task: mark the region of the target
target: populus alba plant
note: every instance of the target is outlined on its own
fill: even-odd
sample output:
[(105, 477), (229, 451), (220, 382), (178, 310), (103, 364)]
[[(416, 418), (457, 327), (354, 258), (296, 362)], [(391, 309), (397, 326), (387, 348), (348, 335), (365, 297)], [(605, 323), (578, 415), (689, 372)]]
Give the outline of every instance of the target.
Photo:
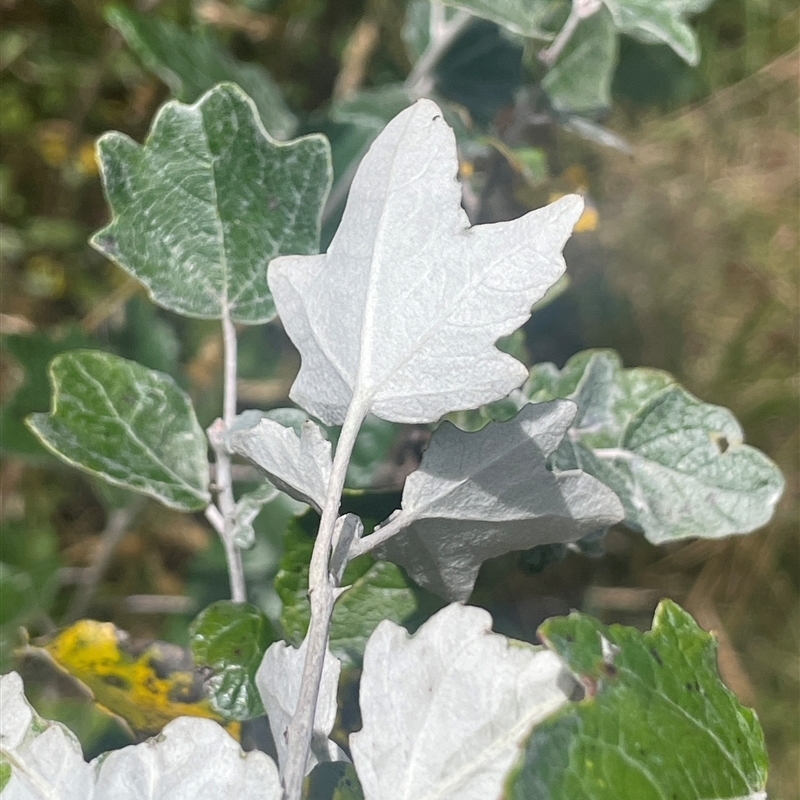
[[(236, 86), (222, 84), (191, 105), (166, 103), (142, 147), (119, 133), (103, 136), (98, 148), (113, 221), (93, 238), (94, 245), (146, 285), (154, 301), (183, 315), (221, 319), (224, 343), (224, 409), (205, 437), (187, 397), (171, 378), (112, 355), (86, 351), (65, 353), (52, 362), (52, 412), (33, 415), (29, 425), (52, 451), (84, 470), (184, 511), (203, 511), (226, 545), (233, 603), (212, 605), (193, 622), (191, 633), (195, 657), (208, 669), (211, 704), (231, 720), (268, 714), (279, 765), (260, 752), (239, 759), (236, 744), (212, 721), (183, 718), (169, 724), (159, 737), (85, 763), (73, 734), (33, 713), (14, 674), (2, 678), (2, 797), (119, 798), (299, 798), (324, 779), (366, 800), (534, 798), (693, 798), (765, 798), (766, 758), (760, 725), (716, 676), (714, 639), (671, 601), (660, 604), (650, 632), (602, 624), (582, 614), (548, 620), (540, 629), (541, 647), (493, 634), (490, 614), (466, 604), (483, 561), (509, 552), (581, 542), (622, 521), (656, 541), (747, 532), (767, 522), (782, 491), (782, 477), (770, 460), (743, 442), (742, 431), (729, 411), (702, 403), (659, 371), (625, 368), (606, 350), (579, 354), (560, 371), (548, 364), (529, 369), (495, 344), (519, 328), (566, 268), (561, 251), (582, 211), (582, 199), (571, 195), (513, 221), (471, 227), (461, 205), (455, 138), (435, 103), (421, 99), (389, 122), (360, 164), (338, 232), (325, 254), (317, 254), (320, 214), (331, 180), (326, 138), (316, 135), (278, 144), (265, 132), (252, 102)], [(394, 423), (436, 423), (435, 427), (419, 468), (406, 479), (400, 508), (375, 526), (343, 505), (347, 472), (361, 428), (375, 417)], [(247, 605), (241, 551), (252, 543), (254, 515), (281, 490), (312, 508), (289, 529), (281, 586), (283, 639), (257, 648), (260, 609)], [(303, 359), (290, 396), (300, 409), (236, 412), (236, 326), (265, 323), (277, 314)], [(360, 666), (361, 730), (333, 742), (341, 663)], [(251, 493), (234, 494), (231, 465), (236, 455), (253, 463), (269, 482)], [(449, 603), (423, 606), (420, 586)], [(411, 637), (403, 624), (414, 612), (422, 623)], [(209, 483), (208, 443), (216, 459), (213, 485)]]

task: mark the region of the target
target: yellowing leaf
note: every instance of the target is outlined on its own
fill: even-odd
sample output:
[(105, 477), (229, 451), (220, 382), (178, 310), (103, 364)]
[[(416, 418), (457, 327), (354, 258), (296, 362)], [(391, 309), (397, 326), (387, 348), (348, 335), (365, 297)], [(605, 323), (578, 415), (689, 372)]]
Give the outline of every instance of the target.
[[(81, 620), (59, 632), (51, 639), (33, 650), (47, 655), (63, 671), (74, 677), (86, 686), (100, 705), (124, 720), (137, 735), (144, 736), (157, 733), (170, 721), (180, 716), (192, 716), (221, 719), (211, 708), (203, 687), (203, 676), (196, 670), (189, 651), (172, 644), (156, 641), (138, 643), (130, 639), (127, 633), (112, 624), (90, 620)], [(238, 723), (225, 726), (232, 735), (238, 736)]]

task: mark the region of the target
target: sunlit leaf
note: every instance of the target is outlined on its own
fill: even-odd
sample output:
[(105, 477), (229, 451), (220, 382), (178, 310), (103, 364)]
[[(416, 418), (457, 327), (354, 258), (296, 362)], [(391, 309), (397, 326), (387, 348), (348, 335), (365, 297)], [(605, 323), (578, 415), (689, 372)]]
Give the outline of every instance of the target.
[(302, 422), (300, 434), (276, 421), (250, 412), (240, 415), (226, 436), (226, 444), (230, 451), (246, 458), (258, 468), (274, 485), (294, 498), (309, 503), (319, 511), (324, 504), (331, 468), (331, 444), (323, 435), (318, 425), (310, 420)]
[(116, 485), (152, 496), (168, 506), (186, 511), (205, 508), (211, 499), (208, 489), (209, 474), (206, 438), (196, 418), (190, 399), (169, 376), (107, 353), (86, 350), (61, 354), (53, 360), (50, 369), (53, 391), (52, 412), (32, 414), (27, 423), (44, 445), (67, 462)]
[(274, 142), (261, 124), (251, 100), (236, 86), (225, 83), (209, 91), (192, 106), (173, 101), (161, 107), (143, 146), (121, 133), (106, 133), (97, 144), (106, 195), (113, 214), (112, 222), (95, 235), (91, 244), (146, 285), (154, 302), (188, 316), (218, 318), (227, 315), (236, 322), (252, 324), (269, 321), (276, 312), (265, 282), (266, 268), (272, 258), (283, 253), (314, 253), (318, 248), (320, 214), (330, 183), (330, 160), (328, 142), (318, 134), (285, 143)]
[(342, 223), (326, 255), (281, 257), (271, 264), (268, 279), (284, 326), (301, 353), (302, 367), (291, 391), (291, 398), (328, 424), (341, 424), (350, 405), (361, 419), (370, 411), (387, 420), (402, 422), (432, 422), (451, 410), (473, 407), (503, 397), (522, 382), (527, 372), (521, 363), (494, 347), (497, 339), (514, 331), (529, 317), (531, 307), (565, 270), (561, 250), (583, 208), (581, 199), (573, 195), (516, 220), (471, 228), (460, 202), (455, 141), (436, 104), (423, 99), (390, 122), (365, 156), (354, 179)]
[(84, 762), (79, 741), (66, 727), (39, 717), (24, 697), (22, 681), (16, 672), (0, 677), (0, 761), (11, 769), (1, 773), (3, 797), (10, 800), (150, 800), (229, 800), (233, 795), (240, 800), (281, 800), (283, 793), (275, 763), (260, 750), (244, 754), (237, 743), (214, 721), (185, 717), (169, 723), (158, 738), (103, 755), (88, 764)]
[(769, 521), (784, 487), (784, 479), (775, 464), (757, 449), (744, 444), (742, 428), (729, 410), (699, 401), (661, 371), (644, 368), (622, 369), (618, 356), (608, 351), (589, 351), (573, 357), (560, 372), (550, 363), (535, 366), (522, 394), (536, 401), (562, 396), (575, 401), (579, 409), (569, 434), (554, 456), (553, 463), (561, 469), (579, 468), (599, 479), (616, 492), (624, 504), (626, 524), (641, 531), (654, 543), (694, 536), (714, 538), (752, 531)]
[(404, 629), (387, 620), (379, 625), (367, 644), (359, 697), (364, 728), (350, 737), (353, 760), (366, 797), (387, 800), (423, 797), (432, 800), (482, 800), (499, 796), (507, 772), (518, 757), (520, 748), (531, 728), (566, 703), (575, 685), (557, 657), (547, 651), (509, 640), (491, 632), (491, 616), (482, 609), (451, 604), (427, 621), (412, 638)]
[(691, 617), (670, 601), (660, 603), (650, 633), (618, 625), (606, 627), (581, 613), (545, 621), (539, 634), (584, 685), (588, 695), (579, 702), (569, 703), (535, 729), (527, 743), (524, 757), (509, 782), (505, 796), (511, 800), (617, 800), (622, 797), (640, 800), (660, 800), (664, 798), (764, 800), (767, 761), (762, 732), (754, 712), (742, 706), (717, 675), (715, 639), (697, 627)]
[[(197, 671), (190, 651), (166, 642), (132, 640), (126, 632), (109, 623), (86, 619), (79, 621), (59, 631), (42, 645), (28, 647), (31, 652), (44, 654), (61, 670), (81, 682), (99, 704), (122, 719), (140, 736), (157, 734), (170, 721), (180, 716), (196, 716), (218, 719), (223, 718), (209, 705), (201, 674)], [(238, 725), (229, 729), (238, 735)]]
[[(307, 638), (298, 649), (282, 641), (276, 642), (269, 647), (256, 674), (256, 681), (270, 725), (278, 756), (278, 763), (283, 769), (288, 753), (286, 732), (297, 707), (308, 642)], [(313, 725), (311, 748), (306, 768), (307, 773), (318, 763), (328, 761), (337, 761), (346, 759), (343, 752), (329, 737), (336, 721), (338, 682), (342, 664), (326, 648)]]
[(204, 688), (213, 709), (225, 719), (236, 720), (251, 719), (263, 713), (263, 706), (255, 681), (256, 672), (269, 645), (278, 638), (266, 615), (258, 608), (248, 603), (239, 603), (223, 600), (210, 605), (195, 618), (189, 627), (190, 645), (195, 664), (204, 675)]
[(450, 600), (466, 601), (472, 591), (481, 564), (488, 558), (545, 544), (574, 541), (622, 520), (623, 512), (617, 497), (597, 480), (576, 470), (562, 473), (549, 470), (547, 460), (559, 444), (575, 414), (574, 404), (558, 402), (526, 405), (512, 421), (491, 424), (471, 434), (445, 422), (434, 433), (419, 470), (408, 476), (403, 494), (402, 511), (385, 524), (399, 531), (376, 551), (376, 555), (400, 564), (416, 582)]

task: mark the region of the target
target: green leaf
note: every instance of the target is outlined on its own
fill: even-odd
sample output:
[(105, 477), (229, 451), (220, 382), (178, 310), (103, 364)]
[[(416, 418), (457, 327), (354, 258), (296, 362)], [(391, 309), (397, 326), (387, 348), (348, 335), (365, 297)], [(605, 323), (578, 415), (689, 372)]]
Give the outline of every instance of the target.
[(225, 718), (231, 720), (251, 719), (264, 713), (261, 698), (255, 683), (255, 676), (266, 650), (278, 637), (265, 614), (258, 608), (250, 604), (222, 600), (209, 605), (191, 623), (189, 628), (190, 644), (196, 666), (210, 668), (211, 674), (205, 684), (212, 707)]
[(106, 12), (107, 22), (119, 31), (147, 68), (159, 76), (170, 88), (176, 98), (185, 102), (193, 102), (220, 82), (232, 82), (238, 84), (253, 100), (265, 128), (277, 139), (288, 139), (297, 128), (297, 119), (285, 104), (280, 88), (267, 71), (259, 64), (237, 61), (207, 28), (189, 33), (154, 13), (140, 14), (127, 7), (111, 5)]
[(57, 572), (59, 565), (57, 536), (52, 526), (46, 522), (37, 524), (31, 520), (15, 520), (3, 519), (0, 528), (0, 671), (7, 670), (11, 661), (12, 651), (20, 626), (25, 626), (51, 612), (50, 606), (59, 588)]
[[(329, 646), (332, 653), (342, 661), (344, 666), (360, 665), (366, 640), (382, 619), (389, 619), (413, 630), (443, 604), (436, 597), (416, 587), (397, 566), (388, 562), (374, 561), (370, 556), (362, 556), (350, 562), (344, 572), (342, 586), (348, 587), (337, 601), (332, 618)], [(318, 518), (315, 514), (307, 514), (300, 518), (292, 521), (287, 530), (281, 568), (275, 580), (275, 586), (282, 603), (281, 620), (285, 637), (298, 646), (306, 634), (309, 619), (308, 588), (308, 569), (314, 541), (310, 532)]]
[(443, 0), (448, 5), (459, 8), (496, 23), (515, 33), (528, 37), (541, 38), (550, 38), (556, 20), (564, 21), (569, 4), (561, 0)]
[(28, 425), (45, 446), (66, 461), (111, 483), (146, 494), (173, 508), (189, 511), (205, 508), (210, 501), (206, 437), (197, 420), (189, 398), (170, 377), (107, 353), (85, 350), (58, 355), (49, 366), (54, 395), (50, 414), (38, 413), (28, 416)]
[(379, 88), (362, 90), (344, 99), (335, 101), (331, 110), (331, 117), (335, 122), (351, 124), (372, 130), (376, 134), (395, 116), (414, 102), (403, 83), (385, 85)]
[(712, 0), (661, 0), (657, 3), (650, 0), (603, 0), (613, 17), (616, 25), (620, 32), (628, 34), (646, 43), (661, 43), (669, 46), (690, 65), (695, 66), (699, 63), (700, 57), (699, 45), (695, 34), (685, 19), (690, 14), (697, 14), (709, 6)]
[(541, 85), (547, 93), (554, 108), (567, 112), (591, 112), (606, 108), (610, 105), (611, 83), (618, 56), (618, 39), (613, 19), (607, 9), (602, 8), (597, 12), (581, 21), (558, 59), (542, 80)]
[(578, 405), (578, 415), (552, 461), (558, 469), (580, 468), (602, 481), (619, 495), (625, 510), (625, 523), (656, 543), (695, 536), (713, 538), (749, 532), (767, 523), (784, 488), (784, 479), (776, 465), (760, 451), (743, 443), (743, 429), (729, 410), (700, 401), (674, 382), (665, 372), (644, 368), (622, 370), (618, 355), (609, 351), (588, 351), (571, 358), (560, 373), (552, 364), (536, 365), (521, 393), (535, 402), (560, 397), (571, 399)]
[(355, 769), (351, 763), (340, 761), (335, 762), (324, 762), (316, 765), (308, 777), (308, 782), (303, 797), (307, 800), (364, 800), (364, 795)]
[(171, 101), (161, 108), (143, 147), (121, 133), (104, 134), (97, 144), (106, 194), (113, 213), (112, 222), (95, 235), (91, 244), (146, 285), (155, 303), (188, 316), (214, 318), (228, 315), (235, 321), (252, 325), (273, 319), (276, 311), (265, 281), (266, 267), (277, 254), (314, 254), (318, 247), (320, 214), (330, 183), (329, 147), (323, 136), (314, 135), (284, 144), (273, 141), (259, 121), (252, 102), (239, 88), (229, 84), (216, 87), (191, 106)]
[(69, 328), (60, 338), (50, 333), (38, 331), (28, 334), (10, 334), (2, 337), (2, 347), (17, 363), (6, 375), (12, 375), (17, 364), (21, 372), (17, 388), (0, 408), (1, 452), (28, 455), (43, 455), (42, 445), (25, 425), (25, 417), (33, 412), (46, 410), (49, 396), (48, 367), (52, 359), (60, 353), (88, 346), (89, 340), (78, 328)]
[(546, 621), (539, 632), (546, 644), (556, 652), (586, 687), (586, 698), (564, 707), (535, 728), (526, 745), (525, 755), (509, 780), (505, 797), (512, 800), (534, 797), (544, 800), (617, 800), (624, 797), (645, 800), (719, 798), (764, 798), (767, 763), (763, 734), (754, 712), (742, 706), (716, 673), (716, 640), (698, 627), (691, 617), (670, 601), (662, 601), (657, 610), (650, 633), (618, 625), (607, 627), (581, 613)]

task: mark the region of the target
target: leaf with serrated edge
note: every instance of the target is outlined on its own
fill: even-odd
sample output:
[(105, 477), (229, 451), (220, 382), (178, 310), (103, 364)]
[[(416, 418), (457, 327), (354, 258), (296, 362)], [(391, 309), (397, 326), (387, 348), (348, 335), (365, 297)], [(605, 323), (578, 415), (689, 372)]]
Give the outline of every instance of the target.
[(532, 732), (520, 763), (510, 776), (505, 796), (509, 800), (562, 800), (616, 800), (620, 798), (702, 800), (713, 798), (762, 798), (768, 764), (763, 735), (755, 713), (743, 706), (720, 679), (716, 668), (716, 639), (699, 628), (691, 617), (671, 601), (663, 601), (656, 612), (651, 631), (643, 633), (632, 627), (617, 625), (606, 626), (580, 613), (545, 621), (538, 634), (587, 688), (585, 699), (567, 704)]
[(275, 764), (266, 754), (256, 751), (244, 755), (239, 745), (215, 721), (184, 717), (169, 723), (157, 738), (100, 756), (89, 764), (84, 763), (80, 745), (75, 736), (61, 724), (40, 719), (24, 697), (22, 682), (17, 673), (0, 676), (0, 757), (12, 765), (11, 776), (2, 793), (7, 800), (56, 797), (60, 800), (193, 800), (229, 800), (233, 792), (239, 800), (281, 800), (282, 789)]
[[(286, 734), (290, 722), (296, 710), (306, 655), (308, 639), (306, 638), (298, 649), (282, 641), (276, 642), (269, 647), (256, 674), (256, 681), (268, 719), (277, 751), (279, 765), (283, 769), (288, 753)], [(306, 767), (306, 774), (319, 762), (346, 760), (344, 753), (329, 737), (336, 721), (338, 684), (341, 667), (341, 662), (326, 649), (312, 732), (311, 749)]]
[(369, 149), (354, 179), (342, 221), (326, 255), (281, 257), (271, 262), (268, 281), (284, 326), (301, 353), (302, 365), (289, 396), (327, 424), (341, 424), (348, 409), (362, 417), (369, 411), (392, 422), (430, 422), (455, 409), (471, 408), (504, 397), (528, 375), (522, 363), (494, 347), (495, 340), (518, 329), (530, 316), (530, 308), (565, 271), (561, 251), (581, 212), (584, 201), (572, 195), (514, 221), (471, 227), (460, 204), (462, 190), (456, 179), (458, 165), (454, 135), (434, 102), (422, 99), (391, 121)]
[(438, 612), (410, 638), (404, 628), (384, 620), (367, 641), (360, 692), (363, 728), (350, 737), (353, 760), (366, 797), (375, 800), (404, 800), (409, 797), (430, 800), (483, 800), (499, 796), (507, 772), (519, 755), (519, 749), (530, 729), (565, 703), (576, 685), (554, 654), (519, 643), (511, 643), (504, 637), (491, 632), (491, 615), (481, 609), (453, 604)]
[(751, 531), (768, 522), (783, 491), (784, 480), (777, 466), (758, 449), (744, 444), (742, 428), (729, 410), (699, 401), (663, 372), (644, 368), (622, 369), (618, 355), (608, 351), (588, 351), (571, 358), (560, 373), (551, 365), (536, 365), (522, 393), (537, 400), (564, 395), (578, 404), (578, 413), (568, 435), (554, 456), (554, 465), (562, 468), (579, 467), (612, 488), (624, 503), (626, 525), (643, 532), (650, 541), (658, 543), (694, 536), (717, 538)]
[(190, 399), (169, 376), (108, 353), (87, 350), (69, 352), (56, 357), (50, 367), (53, 390), (53, 409), (49, 414), (37, 413), (27, 418), (28, 425), (45, 446), (67, 462), (112, 483), (153, 497), (170, 507), (188, 511), (204, 509), (210, 501), (206, 438), (196, 418)]
[(330, 159), (328, 141), (319, 134), (284, 143), (275, 142), (265, 130), (250, 99), (236, 86), (224, 83), (205, 94), (193, 106), (172, 101), (161, 107), (143, 147), (122, 133), (104, 134), (97, 146), (106, 195), (113, 214), (112, 222), (92, 237), (93, 246), (145, 284), (154, 302), (184, 315), (205, 318), (228, 316), (234, 321), (249, 324), (264, 323), (275, 316), (274, 303), (264, 284), (264, 272), (271, 258), (284, 253), (314, 253), (318, 249), (320, 214), (330, 183)]
[(557, 400), (550, 403), (528, 404), (509, 422), (492, 422), (478, 432), (467, 433), (445, 422), (434, 433), (419, 469), (408, 477), (404, 488), (401, 513), (387, 523), (400, 531), (375, 551), (377, 556), (400, 564), (416, 582), (450, 600), (466, 600), (470, 595), (482, 561), (511, 551), (528, 549), (538, 545), (574, 541), (622, 520), (623, 510), (615, 494), (597, 480), (576, 470), (559, 473), (548, 470), (547, 457), (555, 450), (575, 415), (574, 404)]
[(302, 423), (300, 437), (293, 429), (267, 418), (262, 418), (250, 427), (235, 425), (226, 436), (226, 443), (229, 450), (248, 459), (276, 486), (297, 500), (311, 504), (319, 512), (324, 504), (331, 469), (331, 444), (324, 437), (318, 425), (308, 419)]

